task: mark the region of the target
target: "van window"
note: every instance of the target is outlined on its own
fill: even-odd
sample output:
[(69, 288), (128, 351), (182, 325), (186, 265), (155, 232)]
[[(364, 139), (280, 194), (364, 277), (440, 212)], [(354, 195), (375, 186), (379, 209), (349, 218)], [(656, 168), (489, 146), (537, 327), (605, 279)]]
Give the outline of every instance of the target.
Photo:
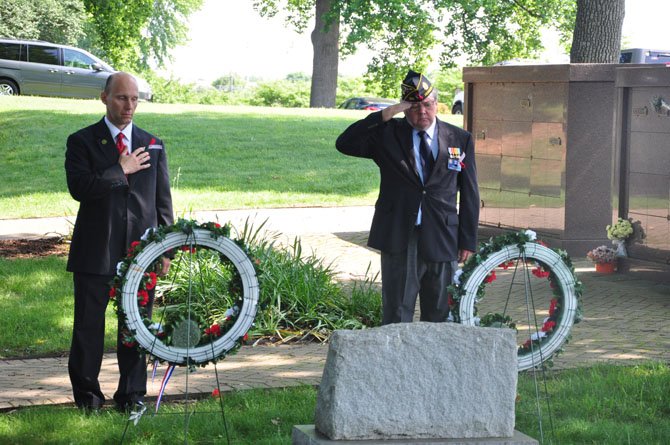
[(92, 69), (92, 65), (96, 62), (92, 59), (86, 55), (78, 51), (70, 49), (64, 48), (63, 51), (64, 66), (87, 69)]
[[(10, 43), (0, 42), (0, 59), (4, 59), (18, 61), (25, 60), (25, 46), (17, 43)], [(22, 52), (21, 50), (23, 46), (23, 59), (21, 56)]]
[(28, 56), (29, 62), (55, 65), (59, 65), (59, 49), (56, 47), (33, 45), (31, 44), (29, 48), (29, 52)]

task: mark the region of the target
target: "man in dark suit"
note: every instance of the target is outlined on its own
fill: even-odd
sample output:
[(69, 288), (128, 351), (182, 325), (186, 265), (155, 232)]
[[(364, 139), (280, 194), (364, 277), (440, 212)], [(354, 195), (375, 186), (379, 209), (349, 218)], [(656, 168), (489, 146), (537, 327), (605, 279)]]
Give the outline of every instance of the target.
[[(459, 261), (465, 261), (476, 248), (479, 211), (479, 196), (477, 182), (473, 139), (470, 133), (437, 119), (437, 92), (425, 76), (410, 70), (402, 85), (402, 101), (370, 115), (347, 128), (337, 139), (336, 146), (339, 151), (348, 155), (372, 159), (380, 167), (380, 189), (367, 245), (381, 251), (383, 324), (413, 321), (417, 293), (420, 297), (421, 321), (444, 322), (449, 314), (447, 287), (451, 282)], [(392, 117), (403, 111), (405, 119)]]
[[(109, 77), (100, 99), (106, 106), (106, 115), (102, 120), (69, 136), (65, 159), (65, 169), (68, 188), (72, 197), (80, 203), (73, 234), (67, 266), (68, 271), (73, 272), (75, 305), (73, 335), (68, 365), (76, 405), (85, 409), (98, 410), (106, 402), (98, 381), (102, 359), (104, 342), (105, 312), (109, 298), (109, 284), (116, 272), (116, 265), (126, 253), (131, 242), (140, 238), (147, 228), (173, 224), (173, 214), (166, 155), (162, 141), (134, 125), (132, 119), (138, 102), (138, 87), (135, 78), (126, 73), (118, 72)], [(118, 387), (114, 397), (117, 407), (122, 410), (141, 408), (146, 389), (146, 365), (144, 356), (136, 348), (123, 345), (119, 334), (117, 353), (120, 376)], [(161, 258), (162, 274), (169, 270), (169, 259)]]

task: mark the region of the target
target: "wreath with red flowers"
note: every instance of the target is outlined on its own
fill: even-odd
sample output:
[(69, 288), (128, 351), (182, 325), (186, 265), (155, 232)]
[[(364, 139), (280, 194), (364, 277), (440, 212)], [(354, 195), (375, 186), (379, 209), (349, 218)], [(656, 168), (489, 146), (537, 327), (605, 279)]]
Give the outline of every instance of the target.
[(480, 245), (478, 251), (468, 259), (461, 270), (457, 271), (453, 283), (449, 288), (450, 297), (451, 319), (456, 322), (487, 327), (505, 327), (517, 330), (517, 322), (505, 313), (489, 313), (479, 316), (477, 307), (485, 295), (486, 285), (497, 280), (496, 269), (506, 270), (521, 267), (530, 269), (531, 276), (548, 280), (552, 295), (546, 317), (534, 327), (528, 339), (518, 346), (519, 370), (537, 367), (543, 363), (551, 364), (550, 359), (561, 351), (564, 344), (568, 341), (571, 327), (582, 319), (582, 307), (581, 303), (582, 283), (576, 278), (570, 257), (564, 250), (548, 248), (543, 242), (537, 240), (535, 232), (528, 230), (514, 233), (508, 233), (490, 239)]
[[(125, 346), (142, 348), (157, 360), (179, 365), (204, 365), (216, 361), (240, 346), (253, 322), (257, 310), (258, 286), (256, 266), (242, 240), (230, 240), (230, 226), (211, 222), (201, 224), (192, 220), (179, 219), (175, 224), (147, 230), (140, 240), (132, 243), (124, 259), (117, 264), (117, 274), (112, 281), (109, 294), (123, 327), (121, 333)], [(165, 256), (171, 257), (170, 273), (163, 277), (159, 276)]]

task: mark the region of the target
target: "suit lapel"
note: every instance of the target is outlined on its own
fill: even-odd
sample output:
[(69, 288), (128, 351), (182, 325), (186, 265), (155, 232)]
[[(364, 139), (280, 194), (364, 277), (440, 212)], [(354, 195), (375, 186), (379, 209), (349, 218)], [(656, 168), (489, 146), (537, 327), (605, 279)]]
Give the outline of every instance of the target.
[[(133, 152), (140, 147), (146, 147), (146, 142), (143, 136), (142, 132), (139, 131), (137, 126), (133, 122), (132, 131), (132, 139), (131, 143)], [(129, 186), (132, 186), (136, 181), (141, 180), (141, 175), (138, 175), (139, 172), (135, 172), (137, 173), (128, 176), (128, 180)]]
[(449, 152), (448, 148), (459, 145), (455, 139), (453, 133), (438, 119), (436, 124), (438, 133), (438, 154), (434, 168), (434, 171), (445, 169), (449, 158)]
[(415, 181), (421, 184), (421, 180), (417, 169), (415, 155), (414, 157), (413, 138), (413, 129), (405, 119), (403, 119), (398, 132), (397, 137), (400, 145), (404, 163), (408, 165), (413, 174)]
[(142, 136), (143, 136), (138, 129), (138, 128), (133, 122), (132, 133), (132, 149), (133, 151), (140, 147), (148, 145), (146, 143), (146, 142)]
[(111, 134), (103, 118), (97, 124), (94, 129), (94, 134), (97, 146), (104, 157), (111, 162), (116, 162), (118, 159), (118, 152)]

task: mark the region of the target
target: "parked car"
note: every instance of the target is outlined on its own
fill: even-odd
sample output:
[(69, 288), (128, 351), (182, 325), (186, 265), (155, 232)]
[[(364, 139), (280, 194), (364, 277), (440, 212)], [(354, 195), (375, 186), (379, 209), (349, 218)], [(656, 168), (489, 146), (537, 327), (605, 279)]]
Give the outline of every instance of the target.
[(622, 63), (647, 64), (651, 64), (670, 63), (670, 50), (655, 50), (640, 48), (633, 48), (631, 49), (627, 49), (621, 50), (619, 62)]
[(340, 104), (339, 108), (348, 109), (353, 109), (375, 111), (383, 109), (393, 104), (398, 103), (398, 101), (391, 99), (380, 98), (366, 97), (354, 97), (348, 99), (341, 104)]
[[(41, 41), (0, 39), (0, 95), (15, 95), (19, 94), (84, 98), (98, 98), (108, 77), (117, 71), (100, 59), (82, 49)], [(138, 83), (140, 99), (149, 101), (152, 97), (152, 90), (146, 81), (136, 76)]]
[(454, 115), (461, 115), (463, 114), (464, 92), (461, 90), (456, 90), (456, 92), (452, 102), (451, 113)]

